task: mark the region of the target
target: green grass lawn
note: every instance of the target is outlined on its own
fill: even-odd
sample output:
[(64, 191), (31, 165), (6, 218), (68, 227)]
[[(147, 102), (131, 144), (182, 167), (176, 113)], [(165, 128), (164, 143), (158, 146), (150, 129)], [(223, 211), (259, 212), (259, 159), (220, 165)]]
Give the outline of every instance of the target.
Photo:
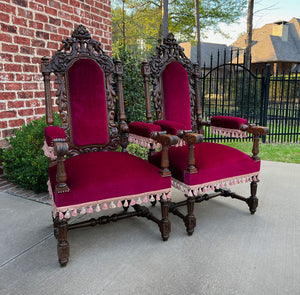
[[(300, 144), (291, 144), (285, 143), (279, 144), (266, 144), (260, 143), (259, 148), (259, 157), (263, 160), (275, 161), (282, 162), (292, 163), (296, 163), (300, 164)], [(234, 147), (250, 155), (252, 154), (252, 142), (231, 142), (229, 143), (223, 143), (229, 146)]]

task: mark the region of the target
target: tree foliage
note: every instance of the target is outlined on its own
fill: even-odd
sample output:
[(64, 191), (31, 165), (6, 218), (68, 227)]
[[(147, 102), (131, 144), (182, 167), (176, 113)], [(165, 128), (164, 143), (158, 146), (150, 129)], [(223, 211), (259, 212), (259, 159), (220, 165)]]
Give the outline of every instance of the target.
[[(134, 51), (142, 51), (147, 55), (152, 54), (155, 47), (161, 41), (162, 31), (162, 0), (113, 0), (112, 13), (113, 45), (125, 35), (126, 44)], [(202, 0), (200, 3), (200, 23), (202, 34), (212, 29), (219, 32), (221, 23), (229, 24), (237, 21), (240, 17), (246, 13), (247, 4), (247, 0)], [(195, 38), (195, 5), (194, 0), (169, 0), (169, 30), (178, 36), (181, 41), (193, 41)], [(123, 21), (125, 24), (125, 32), (123, 32)], [(123, 1), (124, 1), (124, 15), (122, 9)]]

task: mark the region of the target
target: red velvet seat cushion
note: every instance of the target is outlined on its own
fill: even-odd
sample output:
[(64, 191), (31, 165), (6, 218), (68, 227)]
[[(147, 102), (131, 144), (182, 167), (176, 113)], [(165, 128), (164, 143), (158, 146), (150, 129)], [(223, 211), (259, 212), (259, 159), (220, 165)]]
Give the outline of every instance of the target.
[(163, 177), (158, 173), (160, 169), (141, 159), (129, 154), (118, 152), (94, 152), (92, 153), (87, 153), (72, 157), (65, 160), (65, 164), (67, 176), (67, 183), (70, 189), (68, 193), (58, 193), (53, 190), (56, 184), (56, 166), (49, 167), (49, 175), (52, 188), (54, 193), (55, 203), (56, 207), (63, 207), (102, 200), (126, 196), (141, 194), (147, 192), (150, 194), (154, 191), (166, 189), (171, 187), (171, 177)]
[(178, 130), (189, 130), (183, 123), (175, 122), (176, 121), (162, 120), (158, 120), (160, 121), (155, 121), (154, 124), (159, 125), (163, 131), (167, 131), (167, 133), (175, 135), (177, 135)]
[(149, 138), (152, 132), (156, 131), (160, 132), (162, 130), (160, 126), (151, 123), (139, 122), (132, 122), (128, 125), (129, 127), (129, 132), (137, 135)]
[[(195, 166), (198, 170), (198, 173), (192, 174), (184, 173), (187, 166), (188, 152), (188, 146), (176, 147), (171, 147), (169, 150), (170, 169), (173, 177), (182, 182), (191, 186), (243, 175), (255, 172), (259, 172), (260, 168), (260, 161), (256, 162), (248, 155), (234, 148), (215, 143), (204, 143), (196, 144), (194, 149), (195, 155)], [(156, 165), (160, 165), (161, 152), (159, 152), (150, 157), (148, 161)]]
[(52, 146), (53, 139), (58, 139), (56, 138), (65, 139), (66, 137), (66, 135), (63, 129), (57, 126), (48, 126), (44, 129), (45, 139), (48, 146)]
[(239, 129), (240, 125), (244, 124), (247, 125), (247, 120), (239, 117), (223, 116), (215, 116), (211, 118), (211, 126), (226, 128), (233, 129)]

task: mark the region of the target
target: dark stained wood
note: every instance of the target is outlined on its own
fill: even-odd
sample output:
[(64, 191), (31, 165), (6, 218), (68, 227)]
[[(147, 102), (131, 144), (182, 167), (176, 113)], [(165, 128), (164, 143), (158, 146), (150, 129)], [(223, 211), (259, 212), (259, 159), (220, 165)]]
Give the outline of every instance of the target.
[(169, 220), (168, 219), (168, 214), (169, 210), (168, 209), (169, 202), (168, 200), (160, 199), (161, 207), (162, 218), (160, 222), (160, 228), (161, 234), (163, 241), (167, 241), (169, 237), (169, 235), (171, 231), (171, 224)]
[(56, 189), (58, 193), (69, 192), (69, 188), (67, 184), (67, 175), (66, 175), (64, 163), (66, 154), (68, 153), (68, 145), (65, 141), (64, 139), (55, 139), (54, 141), (53, 139), (54, 146), (54, 150), (55, 154), (57, 157), (56, 161), (57, 163), (57, 171), (56, 178), (57, 182)]
[(241, 130), (246, 131), (249, 133), (253, 134), (253, 144), (252, 151), (253, 155), (252, 158), (256, 161), (260, 161), (260, 159), (258, 155), (259, 151), (259, 140), (260, 136), (265, 135), (267, 135), (269, 132), (269, 128), (261, 126), (257, 126), (254, 124), (244, 125), (244, 124), (240, 126), (240, 128)]
[(169, 167), (168, 150), (170, 146), (175, 145), (177, 144), (178, 140), (177, 136), (173, 136), (168, 134), (167, 135), (165, 131), (161, 132), (152, 132), (151, 137), (153, 139), (154, 139), (162, 145), (161, 167), (161, 169), (160, 174), (165, 177), (170, 176), (171, 176), (171, 171), (167, 168)]
[(252, 181), (250, 185), (251, 190), (251, 195), (248, 200), (247, 198), (247, 203), (249, 206), (250, 213), (253, 215), (256, 211), (256, 209), (258, 206), (258, 198), (256, 197), (257, 187), (257, 183), (256, 181)]
[(201, 143), (203, 140), (203, 136), (200, 134), (196, 133), (192, 133), (192, 131), (179, 130), (177, 134), (179, 138), (183, 139), (188, 145), (188, 150), (187, 169), (186, 167), (185, 171), (191, 174), (197, 173), (198, 172), (195, 166), (194, 146), (197, 143)]
[(67, 265), (69, 258), (70, 249), (69, 248), (69, 244), (67, 240), (67, 238), (68, 224), (66, 219), (63, 219), (57, 223), (58, 233), (58, 243), (57, 247), (59, 262), (62, 267)]
[(194, 211), (195, 198), (194, 196), (192, 197), (187, 197), (187, 214), (184, 219), (185, 224), (187, 232), (189, 236), (193, 234), (194, 230), (194, 229), (196, 226), (196, 219), (193, 213)]
[(46, 116), (46, 123), (49, 125), (53, 125), (54, 122), (52, 104), (51, 98), (50, 81), (50, 75), (51, 71), (50, 62), (49, 58), (45, 57), (43, 57), (42, 60), (42, 71), (44, 82), (45, 96)]
[[(122, 148), (122, 152), (127, 152), (128, 138), (128, 128), (125, 114), (122, 81), (123, 69), (121, 62), (118, 60), (114, 62), (101, 48), (101, 44), (92, 38), (87, 30), (84, 26), (80, 25), (74, 31), (71, 37), (63, 40), (61, 49), (56, 52), (51, 60), (45, 56), (42, 60), (42, 71), (44, 79), (45, 91), (45, 99), (47, 122), (48, 125), (53, 125), (53, 110), (50, 85), (51, 74), (55, 74), (55, 81), (57, 85), (56, 96), (56, 101), (62, 122), (62, 127), (66, 134), (66, 139), (53, 139), (54, 154), (57, 158), (48, 165), (57, 166), (57, 171), (56, 176), (57, 184), (55, 188), (56, 192), (60, 193), (67, 192), (71, 189), (68, 185), (68, 176), (65, 169), (65, 159), (69, 156), (77, 156), (82, 153), (116, 150), (120, 145)], [(107, 110), (107, 127), (109, 131), (109, 141), (105, 144), (95, 144), (84, 146), (76, 146), (73, 141), (72, 134), (72, 120), (71, 116), (68, 77), (67, 73), (70, 66), (79, 59), (90, 59), (96, 62), (104, 73), (104, 80)], [(138, 205), (132, 206), (135, 212), (127, 211), (129, 207), (125, 207), (123, 212), (109, 216), (101, 216), (97, 219), (93, 218), (89, 220), (70, 224), (68, 224), (68, 219), (64, 218), (60, 220), (58, 215), (53, 218), (54, 235), (57, 239), (57, 243), (58, 259), (61, 266), (66, 266), (69, 260), (70, 248), (67, 239), (67, 230), (78, 229), (85, 227), (105, 224), (132, 217), (143, 217), (157, 224), (163, 240), (166, 241), (169, 237), (171, 229), (170, 221), (168, 219), (168, 208), (169, 200), (161, 200), (161, 219), (157, 218), (150, 212), (149, 208)], [(168, 155), (167, 151), (169, 146), (177, 143), (178, 137), (159, 133), (156, 139), (162, 144), (164, 152), (161, 174), (164, 176), (169, 176), (168, 163)], [(116, 94), (114, 88), (114, 79), (115, 77), (118, 100), (118, 105), (119, 125), (115, 121), (115, 112)]]
[[(171, 32), (164, 40), (162, 45), (157, 47), (156, 55), (148, 63), (144, 62), (142, 66), (142, 74), (144, 78), (144, 84), (147, 109), (147, 118), (151, 123), (152, 117), (150, 104), (149, 83), (149, 77), (151, 74), (153, 87), (152, 97), (156, 114), (157, 120), (165, 120), (165, 112), (162, 75), (165, 68), (172, 62), (177, 62), (181, 64), (187, 72), (189, 84), (190, 96), (190, 108), (192, 120), (192, 131), (183, 130), (179, 130), (177, 135), (188, 144), (188, 153), (187, 166), (184, 173), (198, 173), (195, 164), (194, 145), (203, 142), (204, 126), (210, 126), (211, 122), (202, 119), (200, 79), (200, 70), (199, 65), (193, 64), (184, 54), (183, 50), (179, 45)], [(187, 200), (175, 203), (173, 201), (169, 206), (169, 212), (181, 218), (185, 223), (187, 231), (190, 236), (193, 232), (196, 224), (196, 220), (193, 214), (194, 207), (194, 203), (200, 203), (219, 196), (229, 197), (243, 201), (248, 204), (251, 214), (254, 214), (259, 201), (256, 196), (257, 181), (251, 181), (251, 196), (247, 198), (230, 191), (229, 189), (215, 189), (215, 191), (209, 194), (202, 194), (194, 197), (186, 196)], [(265, 135), (269, 132), (268, 128), (251, 124), (240, 126), (240, 130), (246, 131), (253, 134), (253, 142), (252, 157), (254, 161), (259, 161), (258, 152), (259, 154), (259, 136)], [(167, 149), (162, 149), (162, 168), (169, 165), (166, 159)], [(178, 209), (182, 206), (187, 206), (187, 215), (182, 214)], [(166, 175), (169, 175), (169, 171), (165, 170)], [(148, 153), (152, 154), (153, 150)], [(156, 135), (152, 138), (156, 139)]]
[(143, 63), (142, 61), (141, 73), (143, 77), (144, 81), (145, 100), (146, 114), (146, 118), (148, 123), (152, 123), (152, 117), (151, 102), (149, 86), (149, 82), (150, 70), (149, 64), (145, 61)]

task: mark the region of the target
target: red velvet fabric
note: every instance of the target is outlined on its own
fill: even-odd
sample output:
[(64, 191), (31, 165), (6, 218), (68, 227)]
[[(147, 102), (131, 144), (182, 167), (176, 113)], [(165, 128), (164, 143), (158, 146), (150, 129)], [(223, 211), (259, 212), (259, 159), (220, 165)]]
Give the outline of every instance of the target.
[[(204, 143), (196, 144), (194, 149), (195, 155), (195, 166), (198, 170), (198, 173), (194, 174), (184, 173), (187, 166), (188, 150), (188, 146), (176, 147), (171, 147), (169, 150), (170, 169), (173, 177), (182, 182), (189, 185), (195, 185), (243, 175), (254, 172), (259, 172), (260, 168), (260, 161), (256, 162), (248, 155), (236, 149), (221, 144), (204, 142)], [(149, 162), (157, 166), (160, 165), (161, 151), (149, 158)]]
[(167, 133), (175, 135), (177, 135), (178, 130), (186, 130), (186, 125), (185, 125), (181, 123), (172, 121), (164, 120), (158, 120), (160, 121), (155, 121), (154, 124), (156, 124), (160, 126), (163, 131), (167, 131)]
[(239, 129), (240, 125), (243, 124), (247, 125), (247, 120), (242, 118), (237, 117), (225, 116), (215, 116), (211, 118), (211, 126), (226, 128), (233, 129)]
[(108, 139), (107, 114), (105, 88), (103, 71), (97, 63), (90, 59), (80, 59), (71, 66), (68, 71), (68, 77), (70, 100), (72, 123), (72, 133), (74, 145), (81, 146), (93, 144), (103, 144), (107, 143)]
[(165, 120), (177, 122), (182, 124), (186, 127), (180, 129), (191, 130), (190, 96), (189, 87), (189, 82), (187, 72), (181, 64), (177, 62), (172, 62), (165, 68), (162, 75), (163, 85), (164, 106)]
[(160, 126), (151, 123), (139, 122), (132, 122), (128, 125), (129, 127), (129, 133), (132, 133), (141, 136), (145, 137), (150, 138), (150, 134), (155, 131), (161, 132), (160, 131), (162, 130)]
[(56, 183), (56, 166), (49, 167), (49, 175), (55, 199), (55, 203), (57, 207), (62, 207), (112, 198), (127, 196), (171, 188), (171, 177), (162, 177), (159, 173), (159, 168), (158, 168), (143, 160), (127, 153), (117, 152), (94, 152), (92, 153), (87, 153), (72, 157), (65, 160), (65, 165), (67, 177), (67, 182), (70, 189), (68, 193), (58, 193), (54, 191)]
[(44, 129), (45, 139), (48, 146), (52, 146), (53, 140), (54, 139), (61, 138), (65, 139), (66, 137), (66, 135), (63, 129), (57, 126), (48, 126)]

